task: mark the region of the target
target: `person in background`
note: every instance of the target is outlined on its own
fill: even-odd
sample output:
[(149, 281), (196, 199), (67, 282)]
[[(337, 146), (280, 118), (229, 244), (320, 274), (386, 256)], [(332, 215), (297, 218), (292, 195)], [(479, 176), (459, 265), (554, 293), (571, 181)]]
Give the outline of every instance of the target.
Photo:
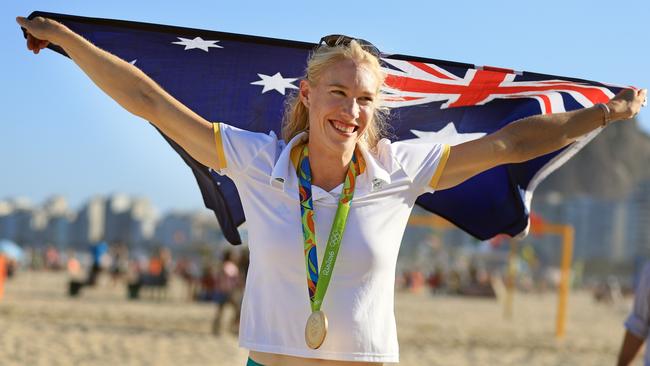
[(247, 247), (239, 253), (239, 258), (237, 262), (238, 267), (239, 271), (239, 276), (240, 280), (238, 285), (232, 296), (233, 301), (236, 305), (235, 304), (235, 309), (236, 313), (233, 322), (233, 329), (236, 325), (238, 329), (240, 321), (241, 315), (241, 310), (246, 282), (246, 279), (250, 262), (250, 253)]
[(2, 254), (0, 254), (0, 299), (1, 301), (4, 293), (4, 283), (7, 276), (7, 262), (5, 256)]
[(111, 282), (113, 286), (118, 285), (116, 284), (124, 279), (128, 270), (128, 258), (129, 260), (128, 247), (123, 243), (115, 243), (110, 250), (111, 259), (110, 264), (110, 270)]
[(213, 299), (216, 305), (216, 310), (212, 328), (212, 333), (218, 336), (221, 332), (221, 325), (224, 308), (226, 304), (232, 305), (235, 314), (230, 325), (230, 329), (236, 333), (237, 320), (237, 315), (239, 303), (233, 296), (241, 281), (238, 267), (232, 251), (225, 250), (220, 268), (216, 275), (215, 291)]
[[(643, 267), (635, 293), (634, 305), (632, 310), (624, 324), (626, 330), (618, 358), (617, 366), (626, 366), (631, 364), (639, 350), (650, 334), (650, 262), (647, 262)], [(646, 345), (646, 350), (644, 358), (644, 366), (650, 366), (650, 354)]]
[(91, 286), (95, 285), (98, 277), (102, 270), (102, 263), (105, 261), (104, 256), (106, 256), (108, 251), (108, 244), (103, 241), (90, 246), (90, 251), (92, 260), (92, 264), (86, 281), (86, 285)]
[(83, 277), (81, 264), (77, 257), (75, 252), (69, 249), (67, 257), (66, 267), (68, 275), (71, 280), (81, 281), (82, 277)]
[(175, 273), (180, 276), (184, 283), (186, 287), (188, 300), (194, 300), (197, 295), (198, 289), (198, 271), (195, 264), (192, 260), (187, 257), (183, 256), (176, 263), (175, 269)]
[(52, 246), (53, 245), (48, 245), (45, 251), (45, 261), (47, 270), (57, 271), (61, 269), (61, 257), (59, 252), (56, 247)]

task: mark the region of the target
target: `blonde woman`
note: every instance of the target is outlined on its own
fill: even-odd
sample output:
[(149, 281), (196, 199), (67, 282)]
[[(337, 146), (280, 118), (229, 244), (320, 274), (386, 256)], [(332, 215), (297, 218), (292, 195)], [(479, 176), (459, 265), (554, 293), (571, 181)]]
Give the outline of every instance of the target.
[(240, 345), (250, 350), (249, 365), (331, 365), (377, 365), (398, 361), (398, 344), (393, 310), (395, 267), (399, 245), (415, 200), (421, 193), (450, 188), (481, 172), (501, 164), (521, 162), (563, 148), (578, 137), (615, 120), (626, 119), (637, 114), (647, 91), (625, 90), (607, 103), (571, 112), (525, 118), (483, 138), (455, 146), (412, 144), (382, 139), (383, 115), (379, 91), (385, 79), (373, 48), (365, 42), (344, 37), (326, 37), (313, 52), (296, 98), (288, 108), (281, 137), (241, 130), (224, 124), (208, 122), (172, 97), (137, 68), (100, 49), (57, 22), (39, 17), (31, 21), (20, 17), (16, 20), (28, 33), (27, 47), (36, 54), (50, 42), (58, 44), (101, 89), (132, 113), (150, 121), (179, 144), (198, 161), (233, 179), (239, 190), (249, 229), (250, 262), (240, 324)]

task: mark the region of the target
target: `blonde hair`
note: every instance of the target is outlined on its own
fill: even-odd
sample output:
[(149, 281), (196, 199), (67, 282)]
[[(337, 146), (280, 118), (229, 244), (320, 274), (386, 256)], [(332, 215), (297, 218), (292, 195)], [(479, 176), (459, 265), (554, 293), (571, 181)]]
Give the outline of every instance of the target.
[[(311, 83), (316, 83), (327, 68), (339, 61), (349, 59), (358, 64), (363, 64), (369, 67), (379, 82), (379, 87), (383, 86), (386, 75), (383, 71), (378, 58), (364, 49), (357, 41), (353, 40), (348, 45), (337, 45), (332, 47), (324, 45), (318, 47), (308, 59), (304, 79)], [(300, 133), (309, 130), (309, 109), (300, 101), (299, 91), (287, 98), (282, 126), (282, 138), (287, 142)], [(375, 105), (374, 114), (365, 131), (364, 135), (359, 142), (369, 149), (374, 149), (379, 140), (387, 135), (387, 119), (389, 111), (387, 107), (381, 105), (378, 89), (377, 98), (373, 98)]]

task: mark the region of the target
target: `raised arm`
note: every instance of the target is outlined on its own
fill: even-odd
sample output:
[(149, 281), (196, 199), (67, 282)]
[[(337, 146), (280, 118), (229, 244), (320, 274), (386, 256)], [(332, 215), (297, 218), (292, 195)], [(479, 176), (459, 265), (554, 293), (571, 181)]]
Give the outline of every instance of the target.
[(51, 42), (63, 48), (70, 57), (92, 80), (97, 86), (128, 111), (149, 121), (180, 145), (193, 157), (206, 166), (220, 167), (215, 147), (212, 124), (201, 117), (170, 95), (139, 69), (127, 62), (97, 47), (62, 24), (52, 20), (38, 17), (31, 20), (21, 17), (16, 17), (17, 23), (27, 31), (27, 47), (36, 54)]
[(647, 89), (636, 90), (625, 89), (607, 103), (608, 112), (601, 106), (595, 106), (574, 111), (562, 113), (532, 116), (512, 123), (496, 132), (482, 138), (451, 147), (448, 160), (436, 188), (440, 190), (453, 187), (481, 172), (502, 164), (523, 162), (557, 150), (568, 145), (581, 136), (606, 124), (606, 122), (632, 118), (638, 113), (647, 96)]

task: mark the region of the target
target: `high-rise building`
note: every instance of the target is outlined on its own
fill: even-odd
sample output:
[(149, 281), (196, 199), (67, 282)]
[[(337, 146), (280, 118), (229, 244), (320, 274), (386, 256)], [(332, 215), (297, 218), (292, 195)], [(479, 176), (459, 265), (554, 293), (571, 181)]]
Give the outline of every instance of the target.
[(71, 235), (73, 231), (72, 226), (75, 217), (73, 213), (69, 211), (67, 202), (63, 196), (53, 196), (44, 203), (42, 211), (47, 215), (47, 223), (41, 235), (43, 243), (48, 243), (61, 248), (66, 247), (71, 244), (72, 239)]
[(156, 212), (148, 199), (140, 197), (130, 197), (124, 194), (114, 194), (107, 199), (105, 218), (106, 222), (105, 239), (110, 243), (117, 242), (128, 243), (132, 245), (140, 245), (145, 243), (152, 239), (154, 234), (156, 222)]
[(143, 244), (153, 239), (157, 221), (157, 213), (147, 198), (134, 198), (130, 210), (130, 235), (129, 239), (131, 243), (138, 244)]
[(0, 201), (0, 239), (9, 239), (13, 235), (11, 231), (13, 229), (9, 226), (11, 225), (10, 220), (10, 216), (13, 212), (13, 205), (8, 200)]
[(72, 231), (70, 235), (71, 239), (72, 245), (78, 248), (84, 248), (91, 244), (104, 239), (105, 229), (105, 207), (106, 203), (104, 198), (100, 196), (95, 196), (86, 202), (79, 211), (71, 227)]
[(169, 213), (162, 218), (158, 223), (154, 237), (156, 242), (168, 247), (185, 246), (191, 242), (192, 234), (192, 225), (191, 215), (186, 213)]
[(155, 233), (155, 240), (159, 243), (174, 248), (197, 244), (215, 244), (223, 242), (223, 236), (221, 231), (215, 218), (208, 213), (170, 213), (164, 216), (157, 226)]
[(105, 232), (104, 239), (109, 242), (130, 242), (130, 226), (131, 222), (130, 217), (131, 199), (127, 195), (118, 193), (112, 195), (107, 198), (105, 208)]
[(24, 198), (14, 198), (3, 203), (1, 210), (5, 214), (1, 216), (0, 228), (2, 231), (0, 234), (3, 238), (11, 240), (22, 245), (29, 244), (33, 244), (34, 240), (37, 239), (34, 231), (32, 227), (32, 221), (35, 211), (30, 201)]

